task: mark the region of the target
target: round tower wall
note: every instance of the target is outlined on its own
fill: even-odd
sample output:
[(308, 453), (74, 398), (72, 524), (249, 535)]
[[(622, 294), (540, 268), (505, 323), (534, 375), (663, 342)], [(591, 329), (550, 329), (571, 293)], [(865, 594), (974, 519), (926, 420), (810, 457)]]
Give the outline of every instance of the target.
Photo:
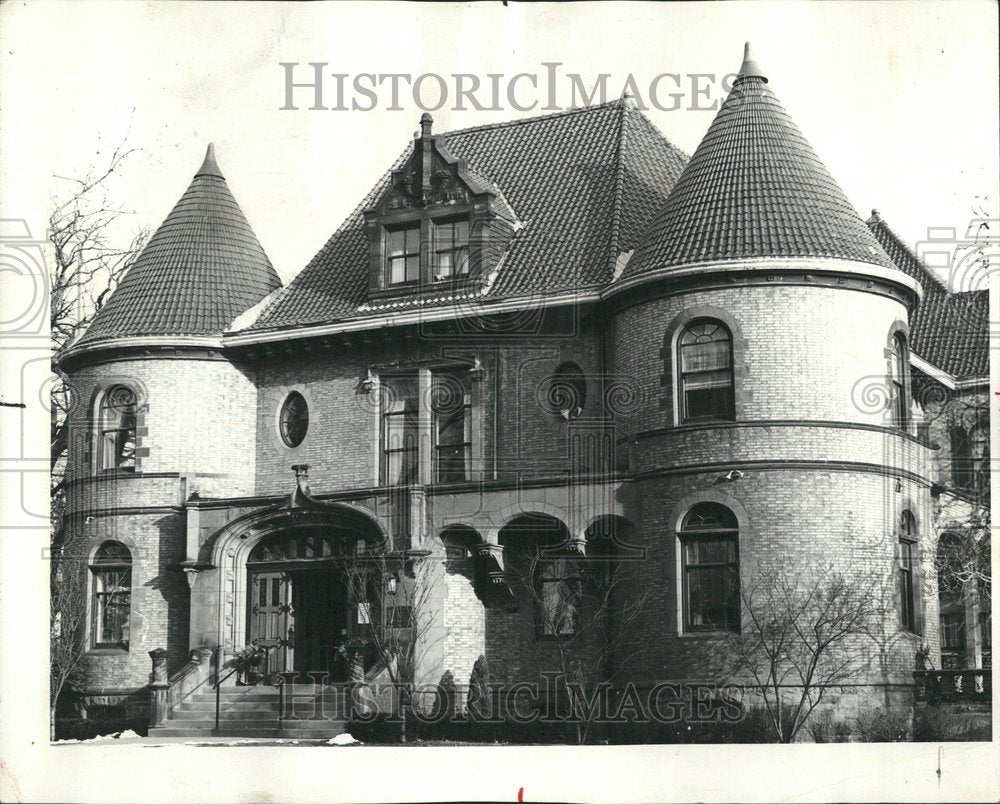
[(676, 339), (685, 322), (697, 317), (717, 318), (727, 324), (733, 333), (737, 419), (847, 422), (884, 426), (888, 421), (886, 386), (888, 367), (887, 347), (894, 327), (906, 328), (907, 310), (901, 299), (832, 287), (779, 284), (759, 286), (734, 286), (701, 290), (657, 298), (619, 310), (613, 319), (610, 351), (615, 372), (644, 388), (645, 404), (618, 420), (625, 436), (676, 425)]

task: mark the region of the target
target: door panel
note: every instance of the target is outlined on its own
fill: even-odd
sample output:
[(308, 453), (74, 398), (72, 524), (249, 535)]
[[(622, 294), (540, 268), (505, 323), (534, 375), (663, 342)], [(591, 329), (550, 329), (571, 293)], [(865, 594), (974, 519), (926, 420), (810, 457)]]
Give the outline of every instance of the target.
[(272, 670), (283, 671), (292, 669), (294, 661), (294, 613), (292, 609), (292, 580), (289, 573), (277, 571), (258, 571), (251, 574), (250, 640), (264, 646), (276, 646), (276, 650), (271, 652)]

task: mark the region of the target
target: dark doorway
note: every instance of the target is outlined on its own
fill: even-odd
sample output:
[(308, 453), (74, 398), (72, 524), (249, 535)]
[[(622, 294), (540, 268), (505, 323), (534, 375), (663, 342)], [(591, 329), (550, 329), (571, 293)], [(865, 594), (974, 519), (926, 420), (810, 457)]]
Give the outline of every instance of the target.
[(346, 578), (334, 568), (305, 569), (292, 572), (292, 593), (293, 631), (291, 638), (294, 648), (294, 658), (291, 669), (303, 673), (328, 673), (331, 681), (347, 681), (347, 664), (341, 648), (347, 640), (348, 606)]
[(328, 674), (330, 683), (346, 681), (348, 673), (347, 661), (342, 647), (347, 641), (350, 606), (345, 574), (337, 567), (326, 563), (315, 567), (250, 568), (249, 641), (272, 648), (268, 664), (271, 671)]

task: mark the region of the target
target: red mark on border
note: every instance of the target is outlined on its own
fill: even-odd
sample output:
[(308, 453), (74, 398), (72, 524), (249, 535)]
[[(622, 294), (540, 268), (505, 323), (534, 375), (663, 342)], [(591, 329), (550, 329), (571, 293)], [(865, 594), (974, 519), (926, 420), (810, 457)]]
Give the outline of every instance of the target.
[(523, 803), (524, 799), (523, 797), (524, 789), (525, 788), (521, 787), (518, 792), (517, 800), (519, 803)]

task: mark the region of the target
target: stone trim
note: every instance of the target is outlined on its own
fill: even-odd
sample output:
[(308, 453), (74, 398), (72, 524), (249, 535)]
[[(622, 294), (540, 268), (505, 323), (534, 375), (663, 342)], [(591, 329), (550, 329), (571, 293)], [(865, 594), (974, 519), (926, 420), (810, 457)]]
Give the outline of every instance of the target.
[(636, 473), (635, 480), (641, 480), (676, 475), (705, 474), (728, 471), (733, 469), (767, 471), (793, 471), (798, 470), (811, 471), (852, 472), (872, 473), (882, 476), (891, 476), (919, 483), (929, 488), (931, 484), (930, 479), (909, 471), (877, 464), (843, 461), (796, 461), (767, 460), (763, 461), (735, 461), (726, 463), (706, 464), (691, 464)]
[(636, 434), (619, 438), (618, 443), (642, 440), (677, 433), (711, 429), (747, 428), (756, 427), (816, 427), (842, 429), (852, 429), (879, 432), (899, 436), (923, 446), (927, 446), (920, 437), (900, 430), (896, 428), (857, 422), (821, 420), (789, 419), (763, 419), (759, 420), (731, 421), (719, 421), (685, 424), (642, 431)]

